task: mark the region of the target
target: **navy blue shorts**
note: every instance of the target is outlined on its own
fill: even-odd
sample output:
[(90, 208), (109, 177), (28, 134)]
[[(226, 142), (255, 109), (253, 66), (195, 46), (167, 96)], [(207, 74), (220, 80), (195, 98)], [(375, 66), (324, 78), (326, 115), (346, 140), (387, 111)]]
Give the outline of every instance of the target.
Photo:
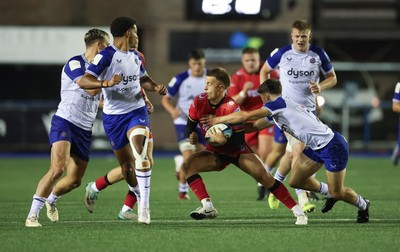
[(60, 141), (69, 141), (71, 144), (71, 150), (70, 152), (76, 155), (81, 159), (87, 162), (89, 161), (91, 141), (92, 141), (92, 132), (90, 131), (84, 130), (68, 121), (56, 115), (52, 117), (51, 127), (49, 135), (50, 146), (54, 143)]
[(127, 132), (133, 127), (139, 125), (145, 126), (150, 128), (149, 116), (148, 115), (148, 110), (146, 106), (142, 107), (134, 110), (128, 113), (120, 115), (111, 115), (103, 114), (103, 124), (104, 128), (113, 150), (118, 150), (124, 147), (129, 144), (129, 140), (127, 136)]
[(283, 131), (276, 125), (272, 126), (274, 127), (274, 141), (281, 144), (286, 144), (288, 141)]
[(341, 171), (345, 169), (347, 165), (349, 152), (349, 147), (347, 142), (345, 138), (339, 132), (334, 132), (334, 138), (329, 142), (327, 146), (323, 147), (322, 149), (314, 150), (308, 147), (303, 151), (305, 155), (314, 161), (320, 163), (324, 163), (327, 170), (331, 172), (337, 172)]

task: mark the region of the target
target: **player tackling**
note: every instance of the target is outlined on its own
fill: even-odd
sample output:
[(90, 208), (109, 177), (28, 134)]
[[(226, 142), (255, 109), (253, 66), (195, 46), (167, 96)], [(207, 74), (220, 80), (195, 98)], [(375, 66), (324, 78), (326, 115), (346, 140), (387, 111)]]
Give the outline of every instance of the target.
[[(293, 199), (285, 186), (275, 179), (265, 170), (262, 162), (256, 154), (252, 152), (244, 140), (244, 129), (243, 122), (231, 125), (234, 133), (228, 140), (221, 132), (216, 130), (209, 132), (210, 137), (206, 145), (206, 150), (195, 153), (183, 164), (183, 169), (189, 185), (191, 189), (201, 202), (202, 206), (191, 212), (190, 216), (195, 219), (200, 220), (206, 218), (213, 218), (217, 217), (218, 213), (213, 204), (202, 179), (199, 173), (213, 171), (221, 171), (227, 166), (232, 163), (259, 182), (272, 193), (286, 206), (290, 209), (297, 218), (296, 225), (306, 225), (308, 221), (302, 210)], [(227, 71), (222, 68), (214, 68), (208, 72), (206, 78), (205, 93), (196, 96), (189, 110), (189, 117), (187, 122), (186, 131), (191, 144), (196, 144), (198, 137), (196, 133), (196, 127), (198, 123), (204, 136), (209, 127), (200, 121), (204, 116), (209, 115), (223, 116), (240, 110), (239, 105), (230, 97), (226, 95), (226, 90), (230, 84), (230, 77)]]
[[(348, 160), (348, 143), (340, 133), (332, 131), (328, 126), (324, 124), (308, 109), (287, 97), (283, 98), (281, 94), (282, 88), (280, 81), (275, 79), (269, 79), (262, 83), (258, 90), (264, 103), (263, 107), (257, 110), (249, 112), (242, 111), (221, 117), (208, 117), (203, 119), (202, 122), (212, 125), (219, 123), (240, 123), (249, 120), (257, 120), (250, 127), (246, 127), (247, 130), (257, 130), (265, 128), (275, 124), (281, 129), (307, 145), (307, 146), (298, 159), (293, 165), (292, 172), (289, 183), (291, 187), (317, 192), (327, 195), (327, 202), (322, 210), (325, 213), (329, 211), (338, 200), (342, 200), (353, 205), (358, 208), (357, 223), (365, 223), (369, 221), (369, 201), (356, 193), (353, 189), (344, 186), (344, 180), (346, 173), (346, 167)], [(328, 186), (311, 176), (321, 168), (324, 163), (325, 165), (328, 182)]]

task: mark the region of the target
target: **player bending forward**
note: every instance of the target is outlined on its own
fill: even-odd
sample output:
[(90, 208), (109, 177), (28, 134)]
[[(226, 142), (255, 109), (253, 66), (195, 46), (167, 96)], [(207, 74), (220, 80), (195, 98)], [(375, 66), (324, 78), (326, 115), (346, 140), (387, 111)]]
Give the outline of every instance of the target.
[[(286, 97), (281, 97), (282, 87), (280, 81), (275, 79), (267, 79), (260, 87), (258, 91), (263, 99), (264, 106), (257, 110), (249, 112), (240, 111), (223, 117), (211, 117), (203, 118), (202, 122), (209, 125), (213, 125), (219, 123), (240, 123), (249, 120), (257, 120), (253, 125), (245, 129), (254, 130), (263, 129), (275, 123), (279, 128), (305, 143), (307, 147), (300, 156), (298, 160), (293, 164), (292, 173), (289, 183), (291, 187), (317, 192), (327, 195), (327, 201), (321, 212), (327, 213), (339, 199), (358, 207), (357, 223), (365, 223), (369, 221), (369, 201), (356, 193), (353, 189), (344, 186), (344, 181), (346, 173), (346, 167), (348, 160), (348, 143), (340, 133), (332, 131), (328, 126), (324, 124), (311, 112), (303, 106)], [(320, 169), (325, 163), (328, 186), (311, 176)]]
[[(203, 206), (198, 208), (190, 213), (191, 217), (198, 220), (206, 218), (215, 218), (218, 214), (212, 203), (203, 181), (199, 173), (213, 171), (221, 171), (231, 163), (235, 165), (259, 182), (272, 193), (286, 206), (292, 211), (297, 218), (296, 225), (306, 225), (308, 221), (302, 210), (291, 196), (285, 186), (273, 178), (265, 169), (262, 162), (259, 158), (247, 145), (244, 140), (244, 128), (242, 123), (231, 125), (234, 132), (232, 136), (228, 139), (223, 135), (221, 131), (211, 131), (209, 139), (206, 145), (206, 150), (195, 153), (183, 164), (183, 168), (188, 184)], [(214, 68), (208, 72), (206, 78), (205, 93), (196, 96), (190, 107), (186, 130), (191, 144), (196, 144), (198, 137), (195, 130), (198, 123), (200, 123), (200, 127), (204, 136), (208, 127), (199, 121), (206, 115), (212, 115), (221, 116), (229, 114), (240, 109), (237, 103), (230, 97), (226, 95), (226, 90), (230, 84), (230, 77), (227, 71), (222, 68)]]

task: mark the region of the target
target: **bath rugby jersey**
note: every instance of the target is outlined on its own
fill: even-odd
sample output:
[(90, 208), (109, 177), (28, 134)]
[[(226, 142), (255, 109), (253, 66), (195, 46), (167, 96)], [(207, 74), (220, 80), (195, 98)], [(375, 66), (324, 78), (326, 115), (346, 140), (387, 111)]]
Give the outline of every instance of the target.
[(310, 110), (288, 98), (279, 97), (275, 100), (265, 103), (264, 107), (272, 113), (272, 116), (267, 118), (271, 123), (275, 123), (280, 129), (288, 133), (303, 142), (312, 149), (315, 150), (323, 148), (331, 141), (334, 136), (333, 131), (326, 125), (319, 120)]
[(95, 96), (91, 96), (82, 89), (76, 83), (77, 80), (83, 76), (90, 63), (85, 59), (84, 55), (79, 55), (71, 58), (63, 67), (61, 77), (61, 101), (56, 112), (56, 115), (65, 119), (75, 125), (85, 130), (91, 131), (98, 109), (101, 93)]
[(321, 73), (325, 75), (332, 72), (333, 70), (329, 57), (323, 49), (316, 46), (310, 45), (308, 52), (300, 52), (295, 50), (292, 44), (278, 49), (272, 53), (266, 62), (270, 69), (279, 69), (280, 80), (282, 84), (282, 96), (291, 98), (294, 101), (305, 106), (313, 111), (316, 109), (315, 97), (311, 92), (309, 87), (311, 82), (315, 82), (319, 83), (319, 78)]
[(146, 106), (141, 93), (140, 78), (147, 74), (142, 62), (142, 60), (137, 51), (128, 51), (130, 52), (121, 51), (113, 45), (107, 47), (95, 56), (94, 60), (87, 70), (87, 72), (96, 77), (103, 80), (109, 80), (113, 75), (122, 74), (122, 81), (113, 87), (102, 89), (104, 100), (103, 112), (106, 114), (110, 114), (114, 115), (125, 114), (135, 109)]
[(178, 118), (174, 119), (174, 124), (181, 124), (186, 125), (187, 120), (190, 106), (196, 96), (200, 94), (204, 91), (206, 80), (206, 75), (207, 71), (205, 68), (203, 76), (199, 77), (191, 76), (190, 69), (179, 74), (172, 78), (168, 85), (167, 90), (168, 91), (167, 96), (172, 97), (177, 97), (176, 107), (181, 110), (181, 114)]

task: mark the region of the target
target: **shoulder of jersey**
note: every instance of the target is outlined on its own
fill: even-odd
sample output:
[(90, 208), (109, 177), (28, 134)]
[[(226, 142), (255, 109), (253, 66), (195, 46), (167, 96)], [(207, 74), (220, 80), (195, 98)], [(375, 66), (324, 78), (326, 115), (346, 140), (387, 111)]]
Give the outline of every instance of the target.
[(196, 99), (197, 97), (197, 99), (202, 101), (207, 99), (208, 97), (207, 93), (200, 93), (202, 94), (197, 95)]
[(189, 77), (189, 71), (187, 70), (185, 71), (180, 73), (175, 76), (176, 79), (183, 80)]

